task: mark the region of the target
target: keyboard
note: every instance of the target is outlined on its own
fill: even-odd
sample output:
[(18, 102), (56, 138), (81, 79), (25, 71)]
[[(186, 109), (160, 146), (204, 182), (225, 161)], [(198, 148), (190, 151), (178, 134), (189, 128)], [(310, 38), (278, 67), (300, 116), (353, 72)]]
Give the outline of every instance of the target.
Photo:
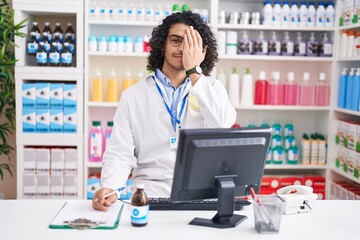
[[(217, 210), (217, 199), (198, 200), (183, 202), (172, 202), (170, 198), (149, 198), (149, 202), (150, 210), (193, 210), (197, 211), (202, 210)], [(235, 199), (235, 210), (240, 210), (244, 207), (242, 206), (247, 206), (251, 204), (252, 203), (248, 201), (243, 199)]]

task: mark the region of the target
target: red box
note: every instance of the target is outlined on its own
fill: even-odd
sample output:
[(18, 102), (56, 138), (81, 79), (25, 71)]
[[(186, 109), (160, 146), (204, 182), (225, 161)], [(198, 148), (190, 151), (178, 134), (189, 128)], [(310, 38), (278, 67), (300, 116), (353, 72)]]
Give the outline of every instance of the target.
[(281, 177), (281, 187), (283, 187), (293, 185), (303, 185), (303, 177), (295, 176), (285, 176)]
[(268, 176), (264, 176), (262, 180), (261, 186), (259, 194), (264, 195), (272, 194), (276, 194), (276, 192), (280, 187), (281, 189), (281, 179), (278, 177)]
[(314, 189), (325, 189), (325, 177), (319, 176), (304, 176), (304, 185), (312, 187)]

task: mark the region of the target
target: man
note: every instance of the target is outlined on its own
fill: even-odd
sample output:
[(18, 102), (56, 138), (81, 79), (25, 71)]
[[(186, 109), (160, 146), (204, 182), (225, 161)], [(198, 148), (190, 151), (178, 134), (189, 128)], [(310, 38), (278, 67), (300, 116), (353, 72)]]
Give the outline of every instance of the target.
[(117, 200), (118, 195), (114, 194), (105, 199), (104, 195), (124, 185), (131, 171), (135, 182), (144, 184), (147, 195), (153, 197), (169, 197), (171, 190), (178, 136), (180, 128), (230, 128), (236, 120), (236, 112), (229, 102), (226, 90), (220, 81), (208, 78), (217, 60), (216, 40), (208, 25), (204, 23), (199, 15), (189, 12), (175, 13), (165, 18), (161, 24), (153, 30), (149, 44), (152, 49), (149, 55), (147, 69), (155, 72), (145, 79), (124, 91), (115, 114), (112, 134), (103, 157), (103, 166), (101, 176), (102, 188), (95, 193), (93, 207), (99, 210), (106, 211), (108, 207)]

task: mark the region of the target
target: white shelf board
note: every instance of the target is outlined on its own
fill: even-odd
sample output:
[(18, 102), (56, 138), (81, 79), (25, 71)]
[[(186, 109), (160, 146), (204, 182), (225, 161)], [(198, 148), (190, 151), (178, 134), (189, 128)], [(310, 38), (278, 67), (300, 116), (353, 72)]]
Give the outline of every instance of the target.
[(84, 69), (83, 68), (69, 67), (46, 67), (28, 66), (17, 66), (15, 69), (15, 74), (20, 74), (18, 73), (25, 74), (42, 74), (46, 75), (51, 74), (64, 75), (81, 75), (84, 73)]
[(358, 24), (352, 24), (344, 26), (341, 26), (337, 29), (341, 30), (339, 31), (352, 29), (360, 28), (360, 23), (356, 23)]
[(326, 169), (326, 165), (307, 165), (299, 164), (295, 165), (287, 164), (278, 165), (274, 164), (269, 164), (265, 166), (265, 169), (270, 170), (324, 170)]
[(83, 143), (83, 135), (78, 133), (77, 134), (65, 133), (17, 133), (17, 145), (35, 145), (52, 146), (56, 145), (61, 146), (73, 146), (82, 145)]
[(88, 24), (91, 25), (110, 25), (108, 26), (114, 25), (123, 26), (142, 27), (154, 27), (158, 26), (160, 22), (154, 21), (127, 21), (109, 20), (88, 20)]
[(265, 30), (263, 31), (270, 30), (277, 30), (282, 31), (280, 30), (287, 31), (310, 31), (314, 32), (319, 31), (321, 32), (328, 31), (330, 32), (335, 30), (335, 28), (333, 27), (320, 27), (322, 28), (316, 27), (294, 27), (274, 26), (256, 25), (252, 25), (232, 24), (218, 24), (217, 26), (220, 30), (224, 29), (229, 29), (248, 30)]
[(350, 114), (348, 115), (360, 116), (360, 112), (359, 111), (355, 111), (341, 108), (336, 108), (335, 110), (336, 112)]
[(285, 56), (261, 55), (219, 55), (219, 59), (224, 60), (245, 60), (250, 61), (248, 60), (267, 61), (286, 61), (307, 62), (329, 62), (333, 61), (333, 57), (309, 57), (303, 56), (305, 57), (299, 56)]
[(87, 52), (88, 56), (95, 56), (112, 57), (142, 57), (140, 58), (146, 57), (150, 54), (146, 52), (138, 53), (129, 53), (111, 52)]
[(326, 106), (327, 107), (308, 106), (288, 106), (282, 105), (278, 106), (272, 105), (252, 105), (250, 106), (239, 106), (235, 108), (238, 110), (259, 110), (279, 111), (277, 110), (286, 111), (290, 111), (288, 110), (295, 111), (329, 111), (330, 109), (330, 107)]
[(118, 102), (88, 102), (87, 107), (101, 107), (108, 108), (106, 107), (111, 108), (116, 108), (118, 106)]
[(360, 61), (360, 57), (358, 55), (357, 57), (352, 57), (350, 58), (348, 57), (339, 58), (336, 60), (340, 61), (345, 62)]
[[(102, 166), (102, 162), (93, 162), (87, 161), (86, 165), (87, 165), (88, 168), (102, 168), (103, 164)], [(85, 159), (87, 159), (86, 156)]]
[(355, 182), (359, 184), (360, 184), (360, 179), (358, 178), (356, 178), (350, 175), (339, 169), (334, 166), (331, 166), (331, 171), (332, 171), (342, 176)]

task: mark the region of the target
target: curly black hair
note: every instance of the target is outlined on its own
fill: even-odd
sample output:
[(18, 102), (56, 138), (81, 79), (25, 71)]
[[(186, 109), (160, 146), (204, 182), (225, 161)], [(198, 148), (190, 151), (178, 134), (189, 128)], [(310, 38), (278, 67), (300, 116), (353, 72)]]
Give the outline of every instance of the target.
[(148, 60), (147, 70), (155, 71), (157, 68), (161, 69), (163, 65), (164, 61), (164, 52), (166, 40), (170, 27), (174, 24), (178, 23), (182, 23), (188, 26), (193, 26), (199, 33), (202, 38), (203, 42), (203, 46), (207, 46), (206, 54), (204, 61), (200, 65), (205, 76), (209, 76), (218, 59), (217, 49), (217, 45), (215, 37), (210, 28), (202, 19), (199, 14), (188, 11), (180, 12), (174, 13), (166, 17), (161, 24), (153, 29), (151, 39), (150, 37), (149, 45), (151, 48), (150, 54)]

